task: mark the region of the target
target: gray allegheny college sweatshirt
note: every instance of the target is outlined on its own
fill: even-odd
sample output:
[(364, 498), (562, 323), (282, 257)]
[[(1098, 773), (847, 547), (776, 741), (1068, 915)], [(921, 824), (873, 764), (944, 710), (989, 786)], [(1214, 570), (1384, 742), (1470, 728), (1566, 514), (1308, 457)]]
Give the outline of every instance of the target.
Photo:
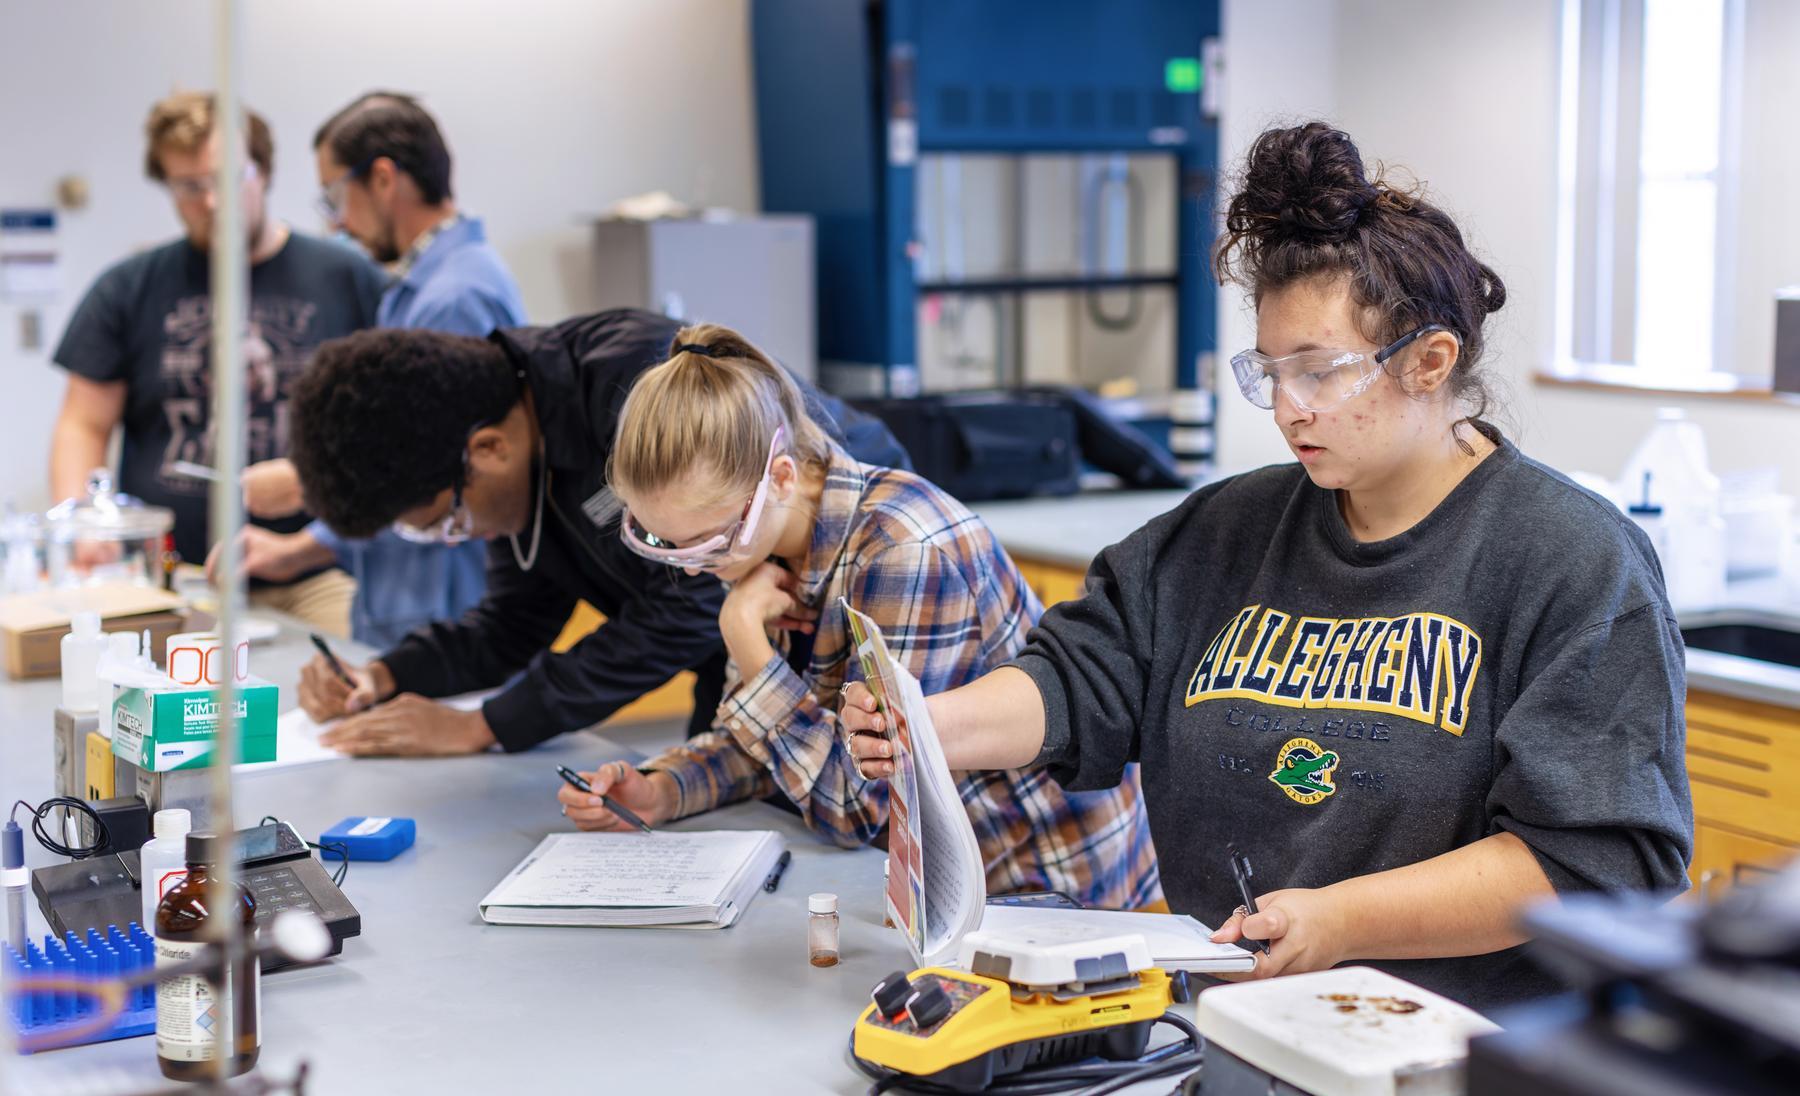
[[(1505, 830), (1527, 843), (1558, 893), (1623, 889), (1675, 892), (1685, 886), (1693, 825), (1684, 755), (1684, 650), (1649, 540), (1613, 506), (1503, 442), (1423, 521), (1389, 541), (1357, 543), (1329, 491), (1314, 486), (1299, 465), (1274, 466), (1212, 484), (1102, 553), (1090, 570), (1086, 595), (1050, 609), (1016, 661), (1043, 693), (1047, 722), (1043, 760), (1070, 789), (1110, 788), (1137, 761), (1170, 906), (1217, 926), (1239, 902), (1225, 849), (1234, 842), (1254, 863), (1256, 892), (1315, 887), (1421, 861)], [(1517, 948), (1481, 956), (1368, 963), (1482, 1010), (1555, 992), (1560, 986)]]

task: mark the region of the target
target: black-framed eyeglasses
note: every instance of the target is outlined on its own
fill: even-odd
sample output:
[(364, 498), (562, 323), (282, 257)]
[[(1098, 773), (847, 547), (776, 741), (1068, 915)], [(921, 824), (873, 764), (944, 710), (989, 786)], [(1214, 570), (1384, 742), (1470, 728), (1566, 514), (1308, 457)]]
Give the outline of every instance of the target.
[(350, 182), (365, 175), (381, 155), (377, 154), (365, 159), (336, 180), (323, 188), (315, 202), (316, 208), (327, 222), (335, 224), (340, 218), (345, 191)]

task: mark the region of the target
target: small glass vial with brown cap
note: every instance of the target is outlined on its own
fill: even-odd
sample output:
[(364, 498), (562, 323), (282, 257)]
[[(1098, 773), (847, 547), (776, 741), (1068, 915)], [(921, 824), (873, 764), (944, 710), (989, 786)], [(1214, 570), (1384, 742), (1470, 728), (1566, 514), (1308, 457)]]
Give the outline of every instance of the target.
[(836, 895), (831, 893), (816, 893), (809, 896), (808, 952), (811, 965), (818, 967), (829, 967), (839, 963), (839, 920)]
[[(216, 1060), (220, 1054), (217, 1007), (210, 982), (195, 973), (160, 979), (157, 984), (156, 1051), (163, 1076), (185, 1082), (217, 1076)], [(154, 936), (157, 967), (166, 967), (189, 960), (211, 947), (208, 921), (212, 866), (233, 852), (233, 838), (209, 833), (187, 834), (187, 877), (165, 894), (156, 911)], [(260, 960), (232, 963), (221, 980), (229, 993), (235, 1033), (226, 1075), (234, 1076), (251, 1069), (260, 1053)], [(246, 937), (254, 934), (255, 901), (249, 892), (238, 883), (239, 901), (233, 903)]]

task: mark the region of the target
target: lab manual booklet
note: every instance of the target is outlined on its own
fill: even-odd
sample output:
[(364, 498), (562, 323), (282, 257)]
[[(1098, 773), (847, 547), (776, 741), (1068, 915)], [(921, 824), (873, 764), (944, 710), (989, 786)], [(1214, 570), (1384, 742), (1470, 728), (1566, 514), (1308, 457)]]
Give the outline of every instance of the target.
[(1050, 929), (1065, 939), (1071, 931), (1097, 939), (1131, 933), (1142, 934), (1158, 967), (1211, 972), (1247, 971), (1254, 968), (1254, 956), (1236, 945), (1211, 942), (1211, 928), (1186, 915), (1081, 909), (988, 906), (983, 859), (974, 831), (933, 725), (918, 680), (892, 656), (875, 622), (841, 598), (866, 683), (886, 719), (895, 772), (891, 775), (886, 910), (919, 966), (957, 966), (963, 937), (978, 929), (1023, 936)]
[(724, 928), (735, 922), (775, 867), (784, 846), (780, 835), (773, 831), (657, 831), (653, 833), (552, 833), (479, 902), (480, 916), (489, 923), (582, 926)]

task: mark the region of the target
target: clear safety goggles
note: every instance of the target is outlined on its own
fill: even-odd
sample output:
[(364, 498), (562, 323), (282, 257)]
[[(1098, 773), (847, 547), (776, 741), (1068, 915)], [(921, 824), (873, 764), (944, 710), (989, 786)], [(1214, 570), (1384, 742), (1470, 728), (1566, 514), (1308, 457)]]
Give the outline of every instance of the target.
[(1333, 408), (1365, 392), (1380, 374), (1385, 363), (1416, 340), (1429, 333), (1448, 330), (1444, 325), (1432, 324), (1419, 327), (1373, 353), (1352, 350), (1316, 349), (1276, 358), (1252, 349), (1241, 351), (1230, 360), (1239, 389), (1252, 404), (1262, 409), (1274, 409), (1277, 391), (1284, 391), (1299, 409), (1315, 413)]
[(719, 533), (691, 546), (679, 547), (654, 535), (637, 524), (628, 508), (621, 512), (620, 537), (629, 550), (645, 558), (671, 566), (698, 569), (713, 569), (727, 565), (740, 557), (753, 541), (772, 481), (773, 461), (780, 455), (785, 438), (785, 427), (779, 427), (772, 440), (764, 472), (751, 499), (736, 521)]
[(430, 545), (438, 544), (455, 545), (467, 542), (473, 535), (473, 517), (462, 496), (468, 468), (468, 453), (465, 446), (462, 456), (462, 468), (454, 485), (450, 510), (441, 518), (423, 527), (412, 525), (402, 520), (394, 520), (391, 527), (395, 534), (410, 543)]

